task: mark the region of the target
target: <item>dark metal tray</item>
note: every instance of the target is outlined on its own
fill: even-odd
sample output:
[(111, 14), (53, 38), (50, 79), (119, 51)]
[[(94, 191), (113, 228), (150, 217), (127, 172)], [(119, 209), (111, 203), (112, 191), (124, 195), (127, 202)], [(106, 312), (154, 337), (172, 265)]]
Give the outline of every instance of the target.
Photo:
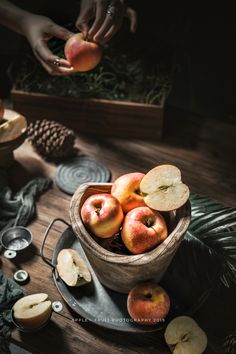
[[(41, 249), (41, 255), (45, 262), (53, 267), (53, 278), (59, 292), (65, 301), (74, 312), (85, 319), (98, 325), (115, 330), (130, 332), (151, 332), (163, 329), (168, 322), (173, 318), (179, 315), (186, 314), (193, 314), (195, 306), (193, 304), (186, 306), (180, 298), (177, 298), (173, 290), (169, 286), (168, 291), (171, 302), (171, 308), (165, 323), (161, 322), (156, 325), (152, 326), (139, 325), (132, 321), (127, 311), (127, 295), (119, 293), (109, 289), (101, 284), (91, 266), (84, 252), (78, 239), (75, 235), (70, 225), (66, 223), (61, 219), (55, 219), (50, 224), (45, 234), (44, 240)], [(58, 253), (65, 248), (71, 248), (79, 252), (85, 261), (92, 275), (92, 282), (86, 285), (80, 287), (74, 288), (67, 286), (59, 276), (55, 267), (56, 265)], [(44, 246), (46, 239), (53, 224), (58, 221), (63, 222), (68, 226), (62, 234), (55, 247), (51, 262), (46, 258), (43, 253)]]

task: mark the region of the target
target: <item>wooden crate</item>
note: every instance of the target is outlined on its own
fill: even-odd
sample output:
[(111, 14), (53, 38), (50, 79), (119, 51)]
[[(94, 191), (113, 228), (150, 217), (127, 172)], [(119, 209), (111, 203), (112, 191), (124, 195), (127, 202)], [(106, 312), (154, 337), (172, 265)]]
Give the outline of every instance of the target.
[[(85, 99), (66, 97), (53, 96), (45, 94), (35, 93), (29, 93), (22, 91), (14, 90), (12, 92), (13, 108), (25, 116), (29, 122), (38, 119), (44, 119), (55, 120), (71, 127), (76, 131), (81, 133), (124, 138), (133, 138), (153, 140), (157, 140), (162, 136), (162, 132), (164, 112), (164, 98), (160, 105), (155, 105), (117, 101), (94, 99)], [(70, 119), (71, 123), (67, 124)]]

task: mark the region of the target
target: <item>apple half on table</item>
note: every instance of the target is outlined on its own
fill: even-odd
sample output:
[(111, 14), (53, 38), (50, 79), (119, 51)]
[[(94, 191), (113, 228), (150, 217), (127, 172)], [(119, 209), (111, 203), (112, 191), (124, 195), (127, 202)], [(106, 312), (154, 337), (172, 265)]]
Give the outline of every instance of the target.
[(59, 252), (57, 259), (57, 264), (56, 268), (59, 274), (62, 279), (68, 286), (75, 287), (81, 286), (90, 282), (92, 278), (89, 270), (86, 264), (83, 259), (78, 252), (72, 249), (64, 249)]
[(199, 326), (193, 318), (186, 316), (180, 316), (173, 319), (168, 325), (164, 334), (165, 340), (169, 347), (171, 351), (175, 354), (202, 354), (205, 350), (207, 346), (207, 337), (205, 333)]
[(26, 329), (35, 329), (39, 328), (45, 324), (49, 319), (51, 315), (52, 311), (52, 304), (48, 297), (48, 295), (44, 293), (37, 293), (39, 294), (34, 294), (26, 296), (20, 299), (14, 304), (13, 309), (13, 315), (15, 320), (18, 325)]
[(190, 192), (188, 186), (182, 182), (181, 177), (181, 173), (179, 169), (175, 166), (166, 164), (167, 165), (161, 165), (154, 168), (147, 173), (142, 180), (140, 184), (140, 189), (144, 198), (144, 200), (147, 206), (155, 210), (162, 211), (171, 211), (179, 208), (184, 205), (187, 201), (189, 197)]

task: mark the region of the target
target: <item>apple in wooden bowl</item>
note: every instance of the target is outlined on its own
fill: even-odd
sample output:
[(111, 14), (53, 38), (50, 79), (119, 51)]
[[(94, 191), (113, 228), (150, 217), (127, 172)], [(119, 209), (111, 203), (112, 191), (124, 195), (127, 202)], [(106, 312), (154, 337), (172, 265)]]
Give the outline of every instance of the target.
[[(170, 203), (170, 211), (161, 212), (161, 221), (160, 225), (162, 229), (158, 242), (144, 252), (143, 248), (139, 254), (120, 254), (107, 249), (97, 242), (92, 232), (86, 227), (81, 214), (82, 207), (86, 201), (90, 196), (102, 193), (110, 194), (113, 188), (113, 183), (98, 184), (94, 183), (85, 183), (79, 187), (72, 197), (70, 208), (70, 217), (73, 230), (79, 239), (82, 246), (90, 263), (102, 284), (113, 290), (123, 293), (127, 293), (135, 286), (142, 281), (153, 280), (158, 283), (161, 279), (167, 269), (179, 246), (186, 232), (190, 222), (191, 216), (191, 209), (186, 193), (182, 199), (182, 194), (178, 196), (175, 192), (174, 204), (179, 207), (174, 209)], [(170, 170), (174, 171), (172, 183), (169, 178), (164, 180), (165, 183), (169, 182), (172, 189), (171, 183), (182, 184), (179, 174), (179, 170), (170, 168), (168, 166), (164, 169), (169, 177), (171, 174)], [(157, 184), (156, 179), (158, 176), (152, 173), (150, 179), (147, 174), (141, 179), (140, 188), (145, 181), (144, 187), (147, 185)], [(156, 185), (165, 200), (165, 195), (168, 184), (163, 189), (161, 185)], [(145, 190), (143, 196), (144, 201), (149, 192)], [(133, 238), (131, 232), (129, 237), (125, 236), (126, 240)], [(166, 234), (165, 223), (168, 231), (168, 235)], [(130, 212), (136, 211), (134, 207)], [(161, 169), (161, 175), (164, 170)], [(151, 234), (146, 237), (152, 237)]]

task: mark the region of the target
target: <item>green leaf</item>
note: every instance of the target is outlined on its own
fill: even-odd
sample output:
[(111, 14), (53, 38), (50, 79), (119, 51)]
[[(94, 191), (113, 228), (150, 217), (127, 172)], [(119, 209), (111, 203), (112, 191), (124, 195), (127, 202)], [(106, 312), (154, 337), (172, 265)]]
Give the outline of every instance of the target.
[(178, 295), (187, 303), (191, 304), (196, 302), (202, 297), (216, 287), (222, 285), (229, 288), (236, 285), (236, 231), (233, 230), (236, 225), (236, 208), (227, 207), (214, 200), (191, 193), (190, 197), (192, 213), (192, 219), (188, 230), (173, 260), (166, 273), (162, 282), (166, 287), (170, 286), (176, 289)]

